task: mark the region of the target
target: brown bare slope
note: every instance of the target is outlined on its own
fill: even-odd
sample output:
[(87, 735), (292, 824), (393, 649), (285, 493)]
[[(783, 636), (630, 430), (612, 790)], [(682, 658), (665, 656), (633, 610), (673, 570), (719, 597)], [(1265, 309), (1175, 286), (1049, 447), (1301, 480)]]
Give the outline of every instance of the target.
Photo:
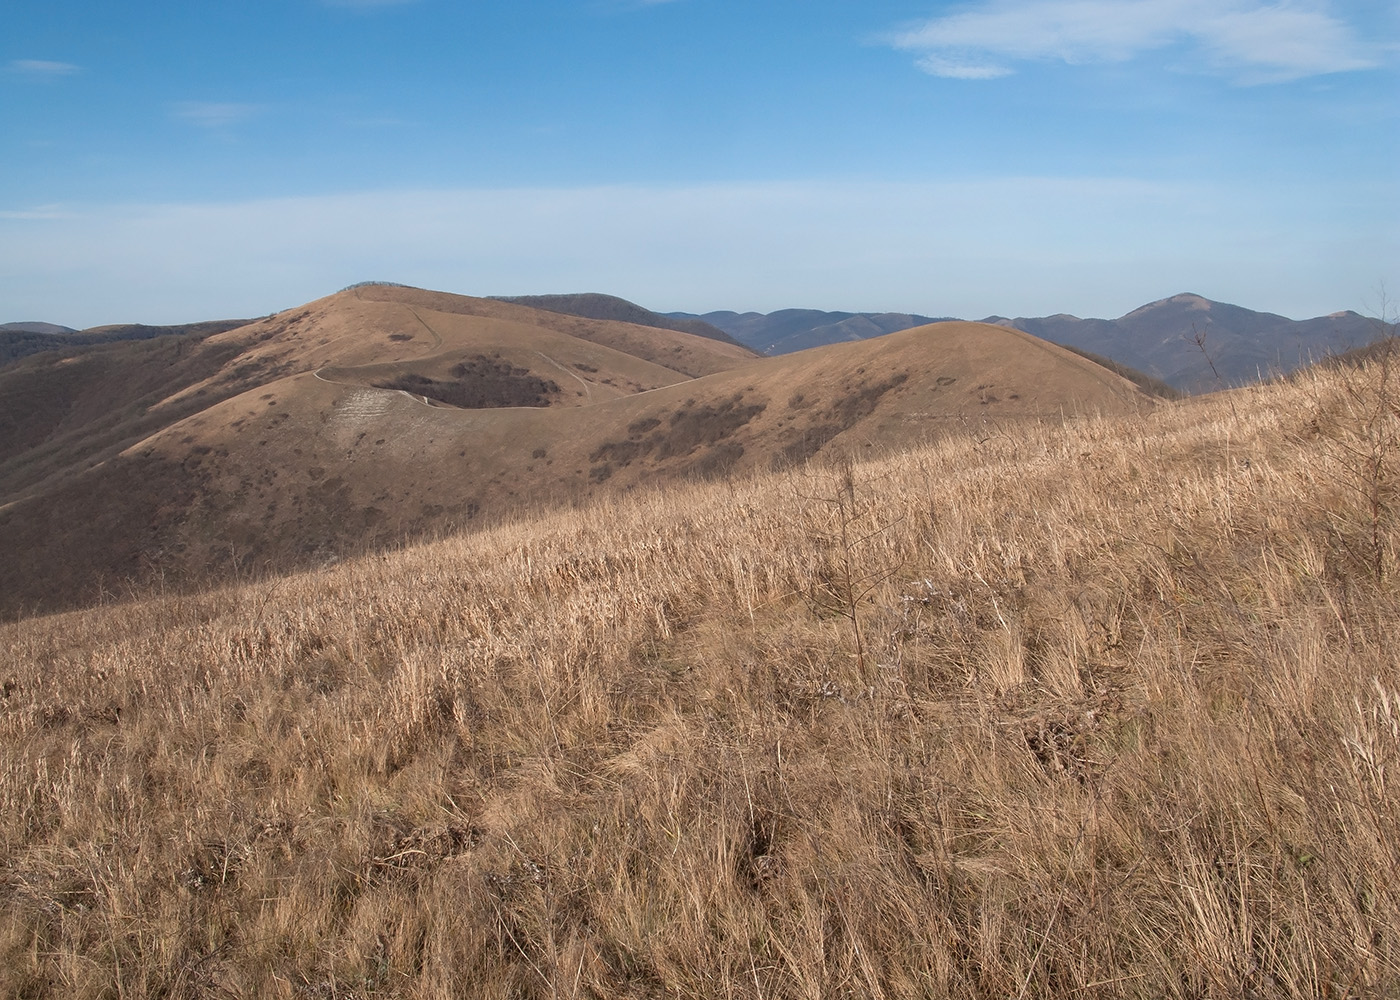
[[(968, 323), (939, 324), (875, 340), (832, 347), (724, 368), (738, 349), (685, 334), (542, 313), (509, 304), (394, 288), (355, 289), (209, 340), (237, 352), (241, 369), (271, 373), (261, 384), (185, 416), (178, 410), (194, 393), (222, 394), (233, 374), (224, 370), (152, 407), (178, 418), (103, 464), (50, 490), (14, 499), (0, 514), (0, 544), (21, 556), (0, 572), (8, 612), (80, 602), (132, 579), (187, 585), (218, 582), (234, 571), (281, 571), (651, 484), (784, 467), (817, 456), (896, 450), (949, 433), (992, 434), (1009, 422), (1090, 411), (1121, 412), (1151, 405), (1134, 386), (1097, 365), (1017, 331)], [(444, 404), (443, 386), (464, 385), (487, 369), (516, 380), (530, 405), (465, 409)], [(686, 378), (683, 369), (710, 368), (701, 378)]]

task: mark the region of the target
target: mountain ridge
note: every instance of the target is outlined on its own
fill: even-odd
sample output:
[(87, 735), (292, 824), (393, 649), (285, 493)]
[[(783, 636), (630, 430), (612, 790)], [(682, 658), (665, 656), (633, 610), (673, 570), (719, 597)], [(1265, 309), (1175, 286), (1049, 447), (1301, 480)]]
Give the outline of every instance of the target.
[[(1182, 293), (1144, 304), (1115, 319), (1081, 318), (1065, 312), (1041, 317), (988, 316), (979, 322), (1016, 328), (1051, 341), (1109, 359), (1161, 380), (1179, 391), (1203, 391), (1254, 380), (1263, 375), (1289, 372), (1326, 354), (1364, 345), (1377, 336), (1376, 323), (1348, 309), (1302, 320), (1214, 301), (1193, 293)], [(773, 355), (823, 344), (876, 336), (934, 320), (911, 314), (838, 312), (787, 308), (771, 313), (719, 311), (702, 314), (670, 314), (696, 317), (716, 325), (744, 343)]]
[(988, 317), (985, 322), (1011, 326), (1054, 341), (1109, 357), (1162, 379), (1173, 387), (1186, 391), (1205, 391), (1256, 380), (1274, 374), (1286, 374), (1330, 354), (1365, 345), (1381, 334), (1377, 322), (1348, 310), (1302, 320), (1219, 302), (1188, 292), (1149, 302), (1115, 319), (1080, 318), (1064, 314), (1033, 318)]

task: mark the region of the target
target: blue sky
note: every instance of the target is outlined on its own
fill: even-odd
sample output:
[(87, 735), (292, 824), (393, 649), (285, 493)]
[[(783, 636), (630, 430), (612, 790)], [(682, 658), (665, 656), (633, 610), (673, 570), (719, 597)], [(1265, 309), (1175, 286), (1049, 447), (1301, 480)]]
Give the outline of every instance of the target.
[(821, 308), (901, 310), (938, 315), (1115, 315), (1182, 290), (1295, 316), (1378, 308), (1383, 286), (1400, 291), (1400, 6), (1392, 0), (860, 0), (517, 0), (511, 4), (438, 0), (264, 0), (140, 3), (9, 0), (0, 37), (0, 320), (41, 319), (78, 326), (117, 321), (173, 322), (270, 312), (373, 278), (478, 295), (604, 290), (662, 310)]

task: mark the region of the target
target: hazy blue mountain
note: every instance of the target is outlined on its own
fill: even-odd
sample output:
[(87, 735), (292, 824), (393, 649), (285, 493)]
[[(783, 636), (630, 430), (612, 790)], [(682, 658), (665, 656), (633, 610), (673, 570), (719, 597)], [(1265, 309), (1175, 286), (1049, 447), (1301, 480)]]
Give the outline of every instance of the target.
[(1035, 318), (990, 317), (985, 321), (1010, 326), (1054, 342), (1100, 354), (1154, 376), (1184, 391), (1203, 391), (1256, 380), (1277, 373), (1292, 371), (1324, 356), (1367, 344), (1381, 334), (1379, 323), (1350, 310), (1300, 321), (1252, 310), (1187, 293), (1149, 303), (1117, 319), (1084, 319), (1064, 314)]
[[(1350, 310), (1302, 321), (1213, 301), (1195, 294), (1181, 294), (1145, 305), (1117, 319), (1085, 319), (1065, 314), (1032, 318), (991, 316), (982, 321), (1012, 327), (1051, 341), (1118, 362), (1185, 391), (1205, 391), (1295, 369), (1325, 355), (1367, 344), (1381, 332), (1378, 323)], [(768, 354), (781, 354), (825, 344), (862, 339), (937, 321), (931, 317), (890, 313), (856, 313), (790, 309), (769, 313), (720, 311), (703, 314), (671, 313), (676, 317), (700, 319), (725, 331), (740, 342)]]

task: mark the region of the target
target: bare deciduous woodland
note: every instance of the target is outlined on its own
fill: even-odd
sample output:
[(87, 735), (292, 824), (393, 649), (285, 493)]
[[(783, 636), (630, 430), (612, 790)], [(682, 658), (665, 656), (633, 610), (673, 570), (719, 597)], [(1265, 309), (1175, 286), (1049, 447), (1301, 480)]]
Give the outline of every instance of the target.
[(1400, 613), (1396, 603), (1400, 372), (1384, 351), (1362, 366), (1313, 369), (1291, 380), (1160, 405), (1145, 414), (1018, 424), (838, 466), (816, 464), (649, 492), (304, 573), (194, 594), (158, 596), (0, 626), (0, 994), (15, 997), (963, 997), (1367, 997), (1399, 993)]

